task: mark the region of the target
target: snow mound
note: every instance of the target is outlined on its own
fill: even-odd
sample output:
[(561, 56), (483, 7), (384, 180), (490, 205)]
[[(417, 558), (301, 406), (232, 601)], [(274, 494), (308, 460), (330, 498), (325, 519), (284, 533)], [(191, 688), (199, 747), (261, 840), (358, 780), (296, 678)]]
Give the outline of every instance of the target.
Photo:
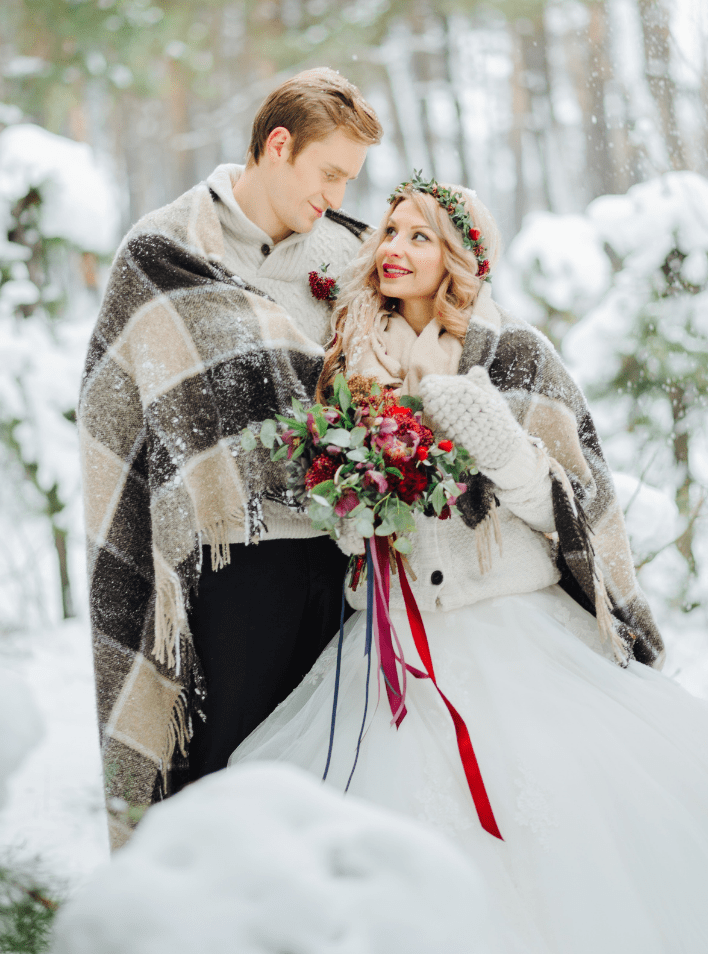
[(0, 809), (7, 799), (7, 782), (29, 751), (39, 740), (42, 734), (42, 725), (40, 716), (27, 687), (20, 677), (5, 669), (0, 669)]
[(427, 954), (452, 950), (457, 954), (486, 954), (486, 899), (481, 879), (463, 855), (435, 833), (407, 819), (334, 792), (297, 768), (271, 763), (255, 763), (211, 775), (149, 811), (130, 843), (63, 909), (58, 918), (54, 954), (193, 954), (199, 950), (213, 954)]
[(48, 238), (63, 238), (82, 250), (108, 255), (114, 251), (119, 227), (119, 213), (115, 187), (109, 176), (99, 165), (89, 146), (51, 133), (34, 124), (17, 124), (0, 131), (0, 207), (9, 206), (26, 195), (32, 187), (41, 189), (43, 199), (41, 233)]

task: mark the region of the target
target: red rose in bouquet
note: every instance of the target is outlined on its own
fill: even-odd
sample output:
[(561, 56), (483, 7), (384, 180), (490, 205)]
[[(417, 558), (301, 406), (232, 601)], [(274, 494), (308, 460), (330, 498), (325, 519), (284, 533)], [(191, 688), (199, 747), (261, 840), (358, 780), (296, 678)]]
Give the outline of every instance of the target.
[[(387, 536), (394, 548), (405, 554), (411, 547), (405, 534), (415, 529), (412, 513), (420, 511), (447, 519), (458, 497), (467, 487), (460, 479), (465, 472), (476, 472), (469, 454), (449, 441), (435, 443), (432, 431), (423, 424), (419, 398), (397, 395), (393, 390), (380, 387), (373, 379), (355, 376), (348, 382), (339, 374), (335, 381), (332, 403), (327, 406), (315, 405), (307, 410), (293, 398), (293, 417), (261, 423), (260, 441), (271, 450), (271, 459), (285, 459), (289, 486), (300, 505), (309, 499), (309, 513), (314, 526), (337, 538), (341, 519), (353, 520), (362, 537)], [(243, 449), (255, 447), (256, 438), (249, 430), (242, 434)]]

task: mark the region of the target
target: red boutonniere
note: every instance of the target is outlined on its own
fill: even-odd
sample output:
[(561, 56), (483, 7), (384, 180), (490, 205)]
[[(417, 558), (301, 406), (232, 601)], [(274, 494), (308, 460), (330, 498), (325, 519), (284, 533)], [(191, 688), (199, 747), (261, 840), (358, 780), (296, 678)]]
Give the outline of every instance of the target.
[(329, 264), (322, 264), (319, 270), (314, 270), (309, 273), (309, 281), (312, 294), (318, 301), (335, 301), (339, 293), (339, 288), (336, 279), (327, 275)]

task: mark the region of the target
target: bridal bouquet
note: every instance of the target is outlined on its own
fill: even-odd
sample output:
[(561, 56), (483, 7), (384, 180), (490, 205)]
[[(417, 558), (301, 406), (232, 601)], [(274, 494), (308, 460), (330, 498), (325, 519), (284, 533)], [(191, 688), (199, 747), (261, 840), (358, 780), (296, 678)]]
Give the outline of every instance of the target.
[[(403, 554), (410, 552), (411, 543), (405, 534), (415, 530), (414, 510), (446, 520), (459, 495), (467, 489), (460, 479), (466, 473), (477, 473), (469, 453), (446, 439), (436, 443), (432, 431), (422, 423), (422, 402), (418, 398), (396, 395), (392, 389), (380, 387), (374, 379), (354, 375), (348, 382), (341, 373), (334, 379), (332, 403), (306, 408), (294, 397), (292, 417), (277, 416), (262, 422), (258, 439), (270, 450), (271, 460), (287, 460), (288, 487), (299, 504), (309, 501), (309, 514), (314, 527), (337, 539), (341, 531), (342, 519), (352, 521), (357, 533), (367, 539), (376, 536), (389, 537), (393, 548)], [(241, 435), (241, 445), (246, 451), (256, 447), (257, 437), (247, 429)]]
[[(367, 720), (372, 646), (376, 653), (380, 695), (382, 677), (392, 714), (392, 724), (399, 726), (406, 715), (407, 674), (432, 681), (453, 719), (461, 761), (480, 821), (486, 831), (501, 839), (465, 722), (437, 684), (422, 618), (407, 579), (405, 554), (412, 549), (407, 534), (415, 529), (414, 511), (446, 520), (460, 495), (468, 488), (460, 479), (464, 474), (477, 472), (470, 454), (447, 439), (436, 443), (432, 431), (422, 423), (421, 400), (380, 387), (373, 378), (353, 375), (348, 382), (341, 373), (334, 379), (332, 403), (306, 408), (294, 397), (292, 418), (280, 415), (262, 422), (258, 436), (246, 428), (240, 436), (244, 451), (256, 449), (258, 439), (270, 452), (271, 460), (286, 460), (289, 488), (298, 503), (308, 503), (312, 525), (338, 539), (347, 520), (366, 541), (365, 555), (353, 558), (352, 590), (366, 574), (367, 602), (365, 649), (368, 661), (363, 718), (347, 790), (356, 766)], [(413, 639), (424, 669), (412, 666), (406, 661), (389, 612), (389, 573), (398, 574)], [(333, 750), (344, 631), (342, 610), (329, 747), (323, 778), (327, 777)]]

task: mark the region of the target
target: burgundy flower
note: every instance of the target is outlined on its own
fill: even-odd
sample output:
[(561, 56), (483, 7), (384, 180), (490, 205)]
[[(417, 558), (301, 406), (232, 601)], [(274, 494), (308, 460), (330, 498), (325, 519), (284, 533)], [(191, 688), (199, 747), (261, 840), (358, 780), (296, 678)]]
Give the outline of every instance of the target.
[(481, 235), (481, 231), (472, 227), (469, 231), (469, 236), (474, 242), (478, 241)]
[(422, 494), (428, 485), (428, 474), (422, 467), (418, 469), (416, 460), (409, 460), (397, 465), (402, 474), (401, 478), (389, 474), (389, 486), (393, 493), (397, 493), (404, 502), (412, 505)]
[(334, 507), (334, 511), (336, 515), (342, 517), (349, 513), (358, 505), (359, 501), (358, 497), (354, 490), (350, 488), (345, 491), (343, 495)]
[(385, 476), (374, 469), (366, 470), (362, 482), (363, 486), (369, 486), (374, 485), (379, 492), (383, 494), (388, 490), (388, 482)]

